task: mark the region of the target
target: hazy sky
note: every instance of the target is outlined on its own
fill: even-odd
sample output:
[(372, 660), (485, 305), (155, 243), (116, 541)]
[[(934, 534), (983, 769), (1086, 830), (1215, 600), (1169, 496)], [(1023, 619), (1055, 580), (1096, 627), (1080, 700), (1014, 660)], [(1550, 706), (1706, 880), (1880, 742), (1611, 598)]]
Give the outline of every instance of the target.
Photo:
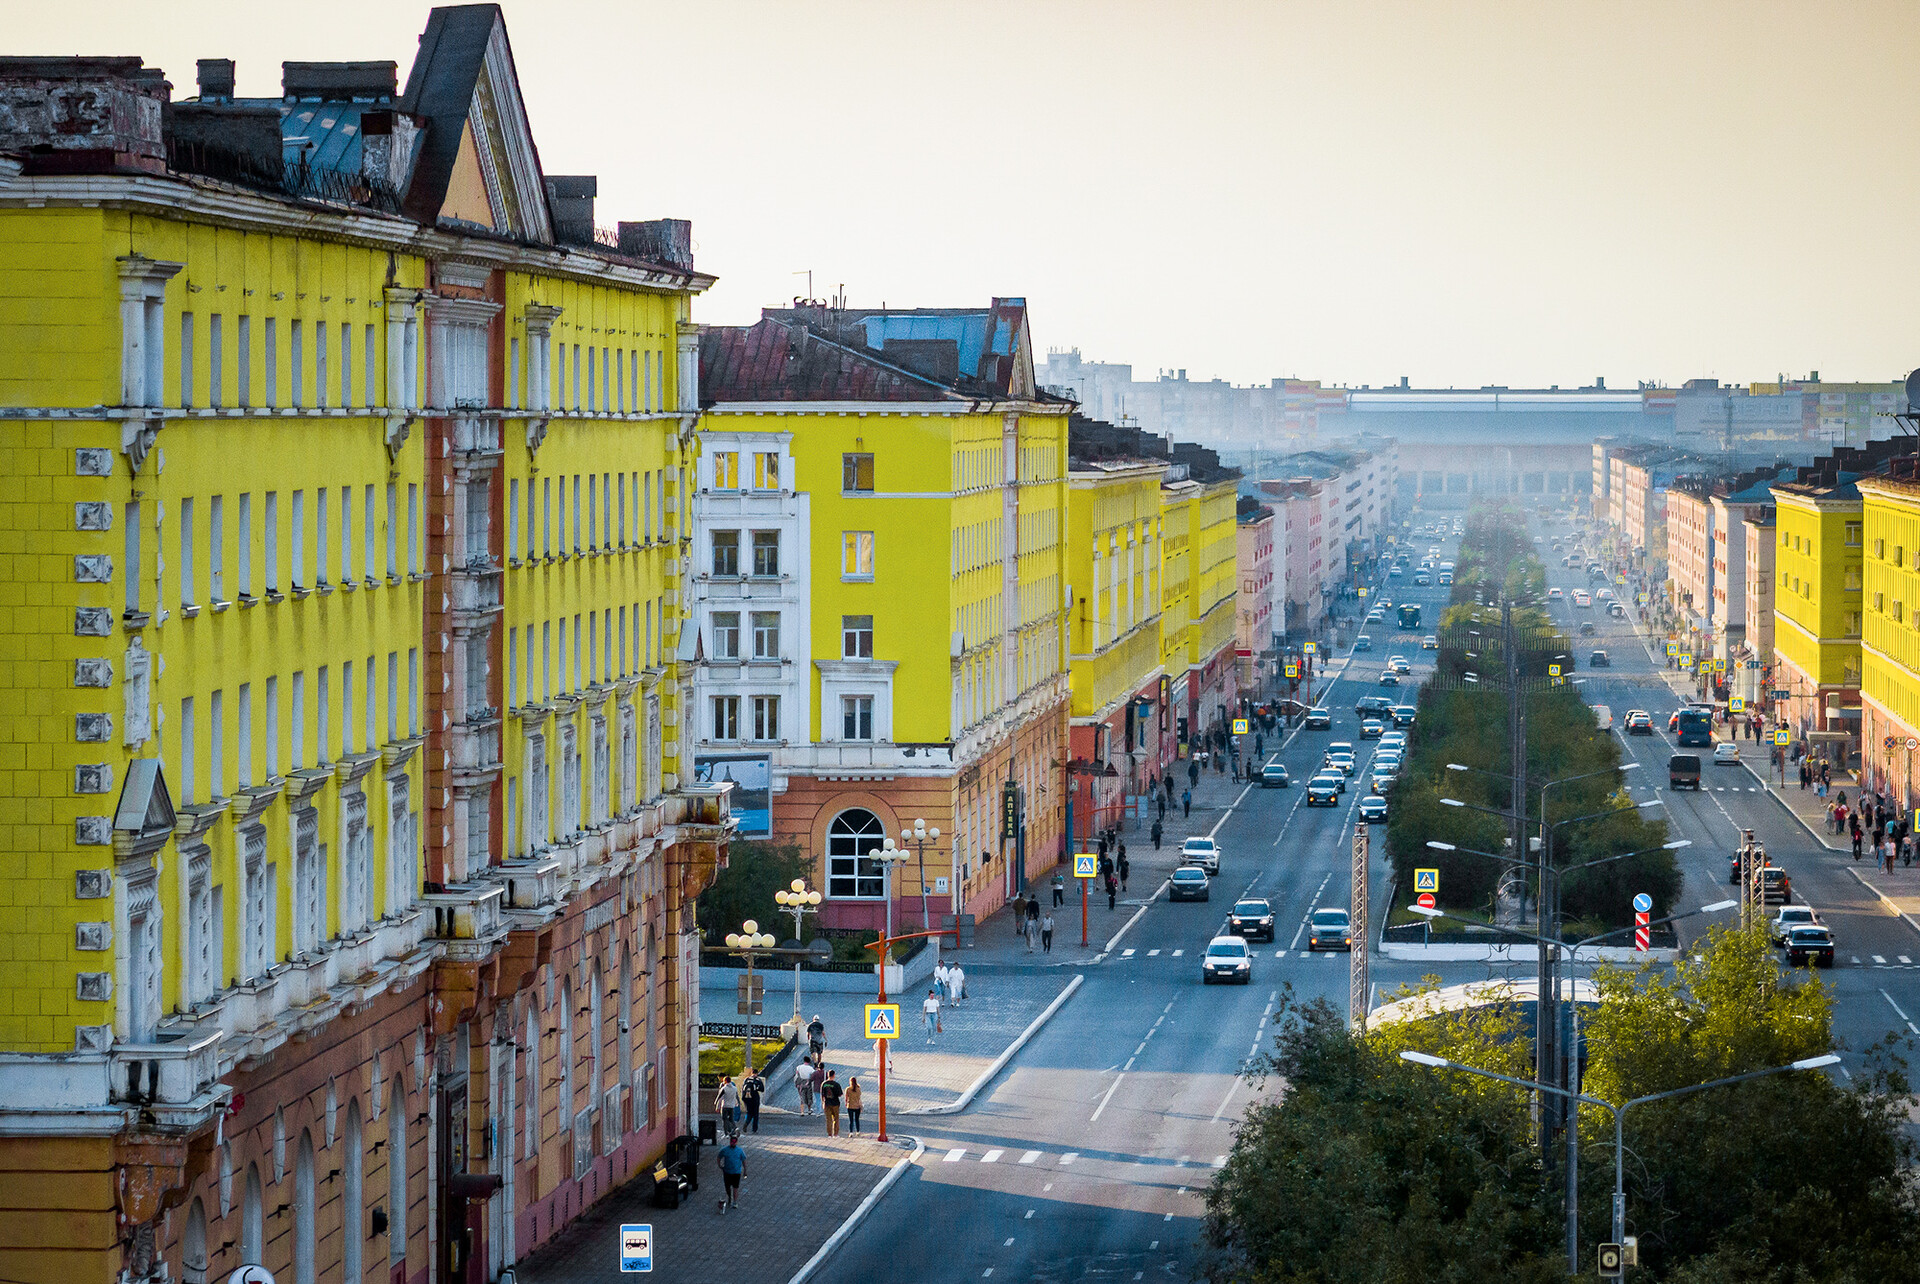
[[(600, 175), (599, 222), (674, 215), (694, 220), (697, 262), (722, 280), (695, 308), (702, 321), (739, 322), (806, 289), (823, 296), (843, 283), (853, 305), (981, 305), (996, 293), (1028, 297), (1038, 348), (1078, 346), (1088, 357), (1247, 383), (1285, 375), (1355, 383), (1566, 385), (1714, 375), (1737, 382), (1819, 370), (1826, 379), (1888, 379), (1920, 364), (1920, 309), (1905, 282), (1920, 205), (1920, 2), (1624, 3), (1477, 0), (1178, 3), (693, 0), (689, 3), (506, 0), (507, 25), (545, 170)], [(393, 58), (404, 81), (430, 6), (391, 0), (285, 4), (277, 0), (7, 0), (6, 53), (141, 54), (190, 96), (196, 57), (234, 57), (242, 94), (277, 95), (281, 60)]]

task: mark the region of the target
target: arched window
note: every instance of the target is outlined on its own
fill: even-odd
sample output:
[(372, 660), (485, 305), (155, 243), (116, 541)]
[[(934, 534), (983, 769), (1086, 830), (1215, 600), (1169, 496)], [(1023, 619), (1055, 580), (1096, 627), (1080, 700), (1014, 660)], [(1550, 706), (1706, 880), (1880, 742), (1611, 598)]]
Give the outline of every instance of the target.
[(198, 1196), (191, 1201), (183, 1238), (182, 1277), (185, 1284), (206, 1284), (208, 1267), (206, 1220), (204, 1205)]
[(524, 1157), (530, 1159), (538, 1155), (540, 1109), (542, 1048), (537, 999), (529, 1003), (526, 1031), (525, 1120), (525, 1140)]
[(573, 1128), (574, 1103), (573, 1080), (573, 1066), (576, 1055), (573, 1019), (573, 998), (569, 979), (563, 979), (560, 990), (558, 1022), (558, 1077), (559, 1085), (558, 1112), (560, 1129), (570, 1133)]
[(294, 1213), (295, 1219), (293, 1252), (295, 1284), (316, 1284), (315, 1256), (316, 1243), (315, 1176), (314, 1150), (310, 1132), (303, 1128), (296, 1155)]
[(264, 1239), (263, 1208), (263, 1190), (257, 1164), (249, 1164), (246, 1174), (242, 1210), (242, 1224), (240, 1248), (240, 1265), (263, 1265), (262, 1259)]
[(389, 1226), (387, 1231), (389, 1275), (394, 1267), (405, 1267), (408, 1244), (408, 1215), (409, 1207), (407, 1182), (408, 1170), (407, 1139), (408, 1111), (403, 1073), (397, 1069), (392, 1078), (392, 1098), (387, 1107), (388, 1137)]
[(836, 816), (830, 823), (828, 834), (828, 895), (837, 899), (881, 899), (886, 894), (882, 866), (869, 855), (881, 847), (886, 835), (885, 827), (876, 815), (864, 809), (849, 809)]
[(361, 1115), (357, 1100), (349, 1101), (345, 1137), (346, 1152), (343, 1158), (343, 1275), (347, 1284), (360, 1284), (363, 1279), (364, 1211), (364, 1153)]

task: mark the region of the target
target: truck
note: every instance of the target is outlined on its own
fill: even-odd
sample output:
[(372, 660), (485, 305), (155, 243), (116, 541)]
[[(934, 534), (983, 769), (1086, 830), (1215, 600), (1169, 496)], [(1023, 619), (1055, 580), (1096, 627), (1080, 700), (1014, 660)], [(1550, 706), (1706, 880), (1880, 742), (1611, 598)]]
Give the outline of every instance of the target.
[(1407, 630), (1417, 630), (1421, 625), (1421, 611), (1418, 604), (1401, 604), (1398, 608), (1398, 624), (1400, 629)]

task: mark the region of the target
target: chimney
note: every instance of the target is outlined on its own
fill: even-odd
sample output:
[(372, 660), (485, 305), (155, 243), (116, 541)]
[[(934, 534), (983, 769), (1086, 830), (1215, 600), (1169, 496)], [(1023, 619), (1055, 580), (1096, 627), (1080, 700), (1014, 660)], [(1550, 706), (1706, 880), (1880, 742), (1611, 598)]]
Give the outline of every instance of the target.
[(545, 180), (556, 241), (589, 246), (594, 240), (594, 207), (597, 190), (597, 176), (547, 176)]
[(333, 62), (289, 62), (283, 62), (283, 97), (289, 101), (392, 101), (397, 93), (397, 64), (391, 61)]
[(199, 97), (200, 102), (231, 102), (234, 96), (235, 82), (235, 62), (230, 59), (201, 59), (196, 62)]
[(1400, 389), (1404, 391), (1409, 389), (1409, 377), (1404, 375), (1400, 377), (1399, 384)]

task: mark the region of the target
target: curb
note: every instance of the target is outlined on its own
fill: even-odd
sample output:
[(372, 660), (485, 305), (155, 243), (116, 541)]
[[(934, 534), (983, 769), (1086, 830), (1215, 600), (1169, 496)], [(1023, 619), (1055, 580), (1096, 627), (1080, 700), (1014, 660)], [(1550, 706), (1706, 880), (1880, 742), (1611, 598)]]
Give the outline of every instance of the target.
[(911, 1137), (912, 1152), (898, 1160), (876, 1184), (863, 1200), (811, 1257), (789, 1280), (789, 1284), (805, 1284), (870, 1213), (884, 1195), (901, 1177), (907, 1168), (918, 1160), (925, 1150), (924, 1143), (917, 1137)]
[(1917, 932), (1920, 932), (1920, 922), (1916, 922), (1912, 916), (1899, 909), (1896, 903), (1866, 880), (1859, 871), (1850, 866), (1846, 866), (1847, 871), (1867, 890), (1873, 893), (1892, 914), (1905, 922)]
[(1122, 938), (1159, 899), (1166, 891), (1170, 883), (1169, 877), (1143, 902), (1132, 917), (1110, 938), (1096, 955), (1089, 961), (1089, 965), (1099, 964), (1110, 954)]
[(1077, 990), (1086, 979), (1083, 972), (1075, 976), (1063, 990), (976, 1079), (958, 1098), (951, 1102), (933, 1106), (905, 1109), (895, 1112), (901, 1115), (928, 1116), (958, 1113), (968, 1107), (976, 1096), (1032, 1038), (1038, 1031)]
[[(1850, 847), (1837, 846), (1829, 842), (1823, 832), (1815, 828), (1811, 821), (1801, 815), (1785, 802), (1777, 790), (1765, 778), (1760, 778), (1763, 792), (1785, 811), (1789, 817), (1801, 825), (1820, 845), (1823, 850), (1845, 853), (1850, 852)], [(1750, 773), (1758, 777), (1758, 773), (1749, 768)]]

